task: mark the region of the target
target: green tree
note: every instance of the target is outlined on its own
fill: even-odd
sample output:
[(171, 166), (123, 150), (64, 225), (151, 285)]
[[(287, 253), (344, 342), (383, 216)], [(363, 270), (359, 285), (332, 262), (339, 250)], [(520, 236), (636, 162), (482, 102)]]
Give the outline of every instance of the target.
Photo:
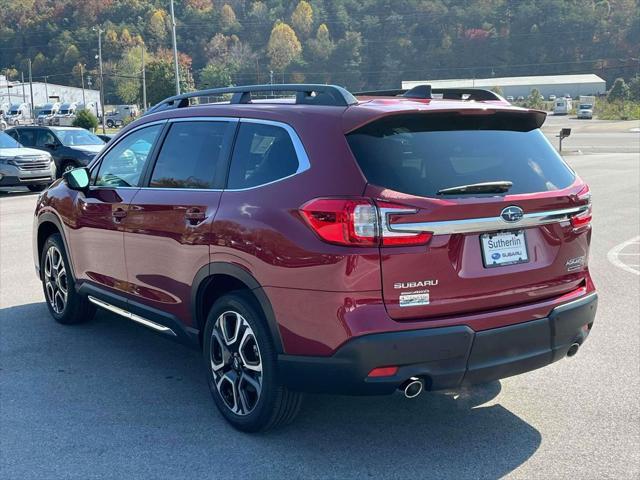
[(292, 14), (291, 19), (292, 24), (295, 30), (306, 37), (310, 34), (313, 26), (313, 10), (310, 4), (306, 0), (301, 0), (296, 7)]
[(308, 43), (312, 56), (312, 58), (325, 61), (330, 57), (335, 47), (335, 45), (331, 38), (327, 25), (323, 23), (318, 27), (315, 38), (310, 39)]
[(630, 94), (629, 87), (626, 83), (623, 78), (617, 78), (614, 83), (607, 96), (607, 100), (612, 101), (624, 101), (628, 99)]
[(95, 130), (98, 126), (98, 119), (90, 110), (84, 109), (77, 112), (76, 117), (73, 121), (72, 126), (83, 128), (89, 130)]
[(636, 102), (640, 102), (640, 75), (637, 75), (633, 78), (632, 78), (628, 85), (629, 89), (629, 97), (632, 101)]
[(526, 101), (526, 107), (534, 109), (543, 109), (544, 105), (543, 97), (538, 90), (534, 88), (531, 92)]
[(200, 71), (199, 82), (199, 87), (209, 88), (213, 88), (230, 86), (233, 84), (232, 79), (232, 74), (228, 67), (220, 64), (209, 64)]
[(302, 47), (293, 29), (287, 24), (283, 22), (277, 22), (274, 26), (271, 32), (267, 47), (267, 54), (270, 59), (270, 67), (277, 71), (284, 71), (293, 61), (298, 59), (302, 51)]
[[(137, 103), (141, 103), (141, 81), (142, 59), (142, 49), (146, 47), (143, 44), (126, 50), (117, 64), (118, 76), (114, 78), (115, 82), (116, 93), (123, 103), (130, 104)], [(145, 64), (153, 60), (147, 53)]]

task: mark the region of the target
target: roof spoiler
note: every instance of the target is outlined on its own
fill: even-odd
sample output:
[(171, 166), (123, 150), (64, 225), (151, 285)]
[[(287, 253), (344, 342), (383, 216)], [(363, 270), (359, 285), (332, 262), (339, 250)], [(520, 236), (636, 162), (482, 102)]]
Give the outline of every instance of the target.
[(307, 105), (338, 106), (349, 106), (357, 103), (356, 99), (352, 94), (342, 87), (333, 85), (311, 84), (267, 84), (263, 85), (257, 85), (217, 88), (190, 92), (170, 97), (160, 102), (148, 110), (146, 114), (158, 112), (171, 109), (189, 107), (191, 98), (218, 96), (232, 94), (230, 104), (244, 104), (251, 103), (253, 93), (265, 93), (273, 95), (273, 92), (295, 92), (295, 103)]
[(455, 100), (478, 101), (505, 101), (502, 97), (494, 92), (485, 89), (465, 88), (433, 88), (429, 85), (418, 85), (410, 89), (381, 90), (373, 91), (367, 91), (355, 93), (356, 96), (370, 96), (379, 97), (399, 96), (407, 98), (422, 99), (433, 99), (433, 94), (442, 95), (443, 99)]

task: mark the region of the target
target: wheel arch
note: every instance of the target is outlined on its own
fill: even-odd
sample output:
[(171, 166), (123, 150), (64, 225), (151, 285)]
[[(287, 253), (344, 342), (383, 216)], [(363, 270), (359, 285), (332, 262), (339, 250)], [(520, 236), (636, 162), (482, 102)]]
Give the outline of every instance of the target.
[(71, 275), (75, 280), (75, 272), (67, 241), (61, 221), (58, 216), (51, 212), (45, 212), (39, 215), (38, 220), (37, 237), (36, 241), (37, 249), (36, 253), (38, 262), (37, 265), (40, 278), (41, 276), (40, 268), (42, 257), (42, 250), (47, 239), (53, 234), (57, 233), (61, 236), (65, 250), (66, 256), (71, 268)]
[(191, 310), (194, 326), (198, 328), (201, 341), (208, 312), (216, 299), (225, 294), (237, 290), (244, 290), (249, 292), (264, 315), (277, 353), (284, 353), (282, 341), (274, 312), (269, 299), (262, 287), (252, 274), (240, 266), (225, 262), (213, 262), (202, 267), (197, 273), (192, 284), (191, 301)]

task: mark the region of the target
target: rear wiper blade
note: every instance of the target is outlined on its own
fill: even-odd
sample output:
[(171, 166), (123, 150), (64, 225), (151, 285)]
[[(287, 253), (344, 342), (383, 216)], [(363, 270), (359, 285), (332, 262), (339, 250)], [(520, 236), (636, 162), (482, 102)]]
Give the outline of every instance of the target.
[(464, 185), (446, 188), (438, 190), (437, 194), (440, 195), (461, 194), (476, 193), (505, 193), (512, 187), (513, 183), (509, 181), (494, 181), (492, 182), (487, 182)]

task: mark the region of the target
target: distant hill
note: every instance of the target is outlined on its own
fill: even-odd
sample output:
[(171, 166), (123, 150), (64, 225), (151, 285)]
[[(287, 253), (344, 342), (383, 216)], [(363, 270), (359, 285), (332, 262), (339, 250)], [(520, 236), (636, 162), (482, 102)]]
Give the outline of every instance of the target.
[[(355, 90), (399, 86), (401, 80), (594, 72), (610, 81), (619, 76), (629, 78), (638, 72), (640, 21), (638, 0), (479, 0), (457, 1), (435, 0), (312, 0), (308, 1), (176, 0), (177, 36), (185, 88), (237, 84), (298, 81), (339, 83)], [(108, 103), (140, 101), (141, 47), (145, 46), (150, 103), (172, 91), (171, 46), (169, 0), (0, 0), (0, 69), (14, 80), (27, 71), (27, 59), (32, 60), (34, 78), (41, 81), (46, 74), (49, 82), (80, 84), (79, 63), (83, 63), (96, 86), (97, 33), (91, 27), (103, 26), (103, 54), (105, 69), (105, 89)]]

